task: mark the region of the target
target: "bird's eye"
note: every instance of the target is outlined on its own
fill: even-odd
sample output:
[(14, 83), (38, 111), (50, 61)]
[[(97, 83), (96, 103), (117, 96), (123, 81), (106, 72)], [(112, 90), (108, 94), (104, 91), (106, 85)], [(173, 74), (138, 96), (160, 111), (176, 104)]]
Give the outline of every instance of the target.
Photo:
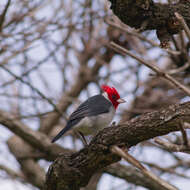
[(117, 96), (116, 98), (116, 95), (113, 94), (112, 97), (113, 100), (116, 100)]

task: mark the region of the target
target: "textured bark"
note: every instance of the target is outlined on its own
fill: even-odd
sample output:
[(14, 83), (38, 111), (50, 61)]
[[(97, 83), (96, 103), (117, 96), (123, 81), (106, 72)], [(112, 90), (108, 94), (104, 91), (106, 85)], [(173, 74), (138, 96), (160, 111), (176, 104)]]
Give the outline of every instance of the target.
[(113, 145), (125, 145), (129, 148), (135, 145), (140, 142), (159, 136), (167, 134), (171, 132), (179, 130), (179, 124), (181, 121), (186, 122), (190, 122), (190, 102), (182, 104), (178, 104), (170, 106), (167, 108), (152, 112), (144, 114), (118, 126), (106, 128), (100, 132), (94, 137), (89, 145), (78, 152), (77, 153), (60, 155), (54, 162), (50, 167), (47, 176), (45, 188), (47, 190), (65, 190), (69, 189), (72, 190), (76, 190), (87, 185), (90, 178), (96, 172), (100, 169), (120, 160), (120, 158), (109, 151), (109, 147)]
[(151, 0), (109, 0), (111, 3), (111, 8), (114, 14), (124, 23), (128, 25), (137, 29), (148, 30), (154, 30), (154, 28), (157, 32), (157, 35), (161, 42), (162, 41), (167, 40), (171, 37), (169, 36), (177, 33), (182, 29), (180, 24), (174, 14), (176, 12), (177, 12), (182, 15), (187, 23), (188, 26), (190, 26), (190, 0), (182, 0), (175, 4), (167, 4), (155, 3)]

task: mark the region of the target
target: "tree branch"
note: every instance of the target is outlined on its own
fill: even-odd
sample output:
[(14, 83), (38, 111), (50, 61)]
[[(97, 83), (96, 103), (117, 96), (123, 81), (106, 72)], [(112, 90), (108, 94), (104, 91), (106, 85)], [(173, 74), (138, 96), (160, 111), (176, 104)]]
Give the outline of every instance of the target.
[(184, 122), (190, 122), (190, 102), (182, 104), (176, 104), (164, 109), (144, 114), (129, 121), (125, 123), (120, 125), (107, 128), (104, 129), (96, 135), (88, 146), (76, 153), (72, 154), (65, 154), (58, 157), (50, 167), (47, 176), (45, 188), (47, 190), (53, 189), (56, 190), (64, 189), (65, 190), (76, 190), (87, 185), (89, 180), (94, 173), (99, 170), (111, 164), (120, 160), (120, 157), (111, 153), (109, 150), (110, 146), (115, 145), (121, 145), (125, 144), (129, 148), (135, 145), (140, 142), (159, 136), (167, 134), (171, 132), (179, 130), (179, 125), (181, 120)]
[(139, 30), (139, 31), (150, 30), (156, 30), (157, 34), (158, 37), (161, 42), (162, 45), (166, 45), (162, 47), (167, 47), (167, 42), (171, 39), (171, 35), (179, 33), (182, 29), (181, 25), (176, 17), (174, 13), (177, 12), (182, 15), (188, 26), (190, 26), (190, 14), (189, 16), (190, 8), (190, 0), (183, 0), (179, 1), (176, 3), (172, 4), (168, 3), (169, 4), (163, 3), (156, 3), (152, 0), (135, 0), (137, 1), (131, 0), (109, 0), (111, 3), (111, 7), (110, 7), (115, 15), (124, 23)]
[(11, 2), (11, 0), (8, 0), (6, 5), (4, 9), (2, 14), (0, 16), (0, 33), (2, 31), (4, 20), (5, 22), (5, 17)]
[(54, 144), (52, 144), (50, 139), (44, 134), (40, 132), (32, 130), (28, 126), (21, 122), (17, 120), (15, 120), (13, 116), (8, 113), (4, 111), (0, 110), (0, 124), (4, 125), (7, 128), (11, 131), (29, 144), (34, 148), (38, 149), (39, 150), (43, 153), (46, 153), (47, 157), (48, 160), (48, 156), (50, 160), (51, 160), (57, 156), (60, 152), (70, 152), (67, 148), (67, 150), (63, 148), (58, 145)]
[(17, 172), (10, 168), (1, 164), (0, 165), (0, 170), (5, 171), (3, 172), (7, 172), (6, 173), (9, 177), (13, 179), (18, 178), (19, 180), (24, 182), (26, 179), (25, 179), (23, 174), (21, 172)]
[(163, 71), (158, 67), (155, 65), (144, 60), (132, 53), (128, 50), (113, 42), (110, 43), (113, 48), (118, 52), (122, 54), (126, 54), (137, 60), (139, 62), (143, 64), (155, 72), (156, 72), (157, 75), (163, 78), (171, 83), (184, 92), (188, 95), (190, 96), (190, 89), (176, 80), (176, 79), (169, 74)]
[(121, 178), (125, 180), (130, 183), (134, 184), (138, 186), (142, 186), (149, 189), (154, 190), (158, 190), (162, 189), (159, 185), (149, 178), (143, 175), (143, 173), (137, 169), (131, 166), (122, 165), (118, 163), (114, 164), (113, 164), (108, 167), (104, 169), (104, 172), (119, 178)]
[(152, 182), (152, 183), (157, 185), (157, 188), (155, 189), (170, 190), (178, 190), (174, 186), (168, 183), (157, 176), (149, 170), (148, 170), (137, 160), (126, 151), (122, 149), (117, 146), (112, 146), (111, 149), (112, 152), (120, 156), (128, 162), (140, 170), (143, 174), (143, 175), (153, 181)]

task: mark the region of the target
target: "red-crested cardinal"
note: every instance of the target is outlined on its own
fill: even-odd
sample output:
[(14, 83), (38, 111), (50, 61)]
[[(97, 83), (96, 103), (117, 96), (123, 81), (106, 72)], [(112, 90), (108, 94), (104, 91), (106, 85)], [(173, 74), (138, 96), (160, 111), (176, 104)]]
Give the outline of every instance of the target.
[(81, 134), (87, 135), (91, 134), (95, 134), (100, 130), (104, 128), (109, 125), (113, 118), (116, 110), (119, 104), (122, 103), (127, 102), (123, 99), (121, 99), (119, 94), (115, 88), (104, 85), (101, 86), (103, 93), (98, 95), (93, 96), (89, 98), (78, 107), (70, 116), (64, 129), (63, 129), (53, 138), (52, 143), (58, 140), (63, 134), (69, 130), (74, 127)]

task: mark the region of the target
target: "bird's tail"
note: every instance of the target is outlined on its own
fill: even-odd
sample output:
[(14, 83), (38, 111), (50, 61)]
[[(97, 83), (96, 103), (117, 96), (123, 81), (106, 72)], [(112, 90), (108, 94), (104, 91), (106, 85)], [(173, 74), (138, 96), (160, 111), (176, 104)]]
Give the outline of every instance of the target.
[(63, 134), (64, 136), (64, 133), (68, 131), (70, 129), (70, 125), (66, 125), (66, 127), (59, 132), (52, 140), (51, 142), (53, 143), (59, 139)]

